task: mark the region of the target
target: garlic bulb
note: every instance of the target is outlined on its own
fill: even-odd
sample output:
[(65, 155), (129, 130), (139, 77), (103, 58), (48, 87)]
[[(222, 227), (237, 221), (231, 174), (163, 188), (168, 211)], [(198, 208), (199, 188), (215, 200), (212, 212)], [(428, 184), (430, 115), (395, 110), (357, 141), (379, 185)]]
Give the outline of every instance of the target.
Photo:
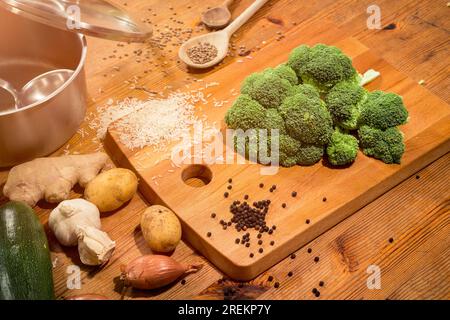
[(77, 240), (78, 228), (90, 226), (98, 229), (101, 228), (100, 214), (98, 208), (93, 204), (83, 199), (74, 199), (72, 200), (67, 200), (62, 202), (50, 213), (49, 222), (49, 226), (61, 244), (67, 246), (73, 246), (77, 245)]
[(105, 264), (111, 257), (114, 251), (115, 247), (115, 242), (110, 239), (108, 235), (104, 232), (93, 227), (88, 226), (86, 227), (80, 227), (78, 231), (78, 250), (80, 257), (82, 263), (86, 265), (90, 265), (92, 266)]

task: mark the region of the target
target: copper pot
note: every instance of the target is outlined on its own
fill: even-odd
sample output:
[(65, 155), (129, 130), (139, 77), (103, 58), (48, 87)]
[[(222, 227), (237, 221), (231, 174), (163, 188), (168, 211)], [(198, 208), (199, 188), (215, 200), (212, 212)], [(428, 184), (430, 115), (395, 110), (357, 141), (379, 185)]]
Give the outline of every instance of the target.
[[(71, 0), (42, 0), (38, 1), (22, 0), (1, 0), (0, 8), (0, 77), (14, 88), (21, 88), (32, 79), (41, 74), (58, 69), (67, 69), (75, 71), (71, 77), (53, 93), (32, 104), (16, 110), (2, 111), (7, 108), (0, 108), (0, 167), (7, 167), (52, 153), (68, 141), (77, 130), (84, 118), (86, 110), (86, 98), (87, 94), (84, 68), (87, 51), (87, 46), (84, 34), (115, 40), (141, 42), (151, 37), (151, 29), (143, 27), (124, 12), (105, 0), (94, 0), (83, 2)], [(79, 26), (75, 29), (67, 27), (68, 19), (72, 19), (66, 13), (74, 6), (78, 8), (85, 20), (79, 21)], [(11, 92), (3, 83), (0, 93), (0, 102), (3, 107), (15, 102), (14, 97), (8, 96)]]
[(3, 44), (0, 48), (0, 79), (7, 79), (15, 88), (22, 88), (28, 81), (42, 73), (56, 69), (70, 69), (75, 71), (71, 78), (61, 87), (52, 94), (41, 101), (20, 109), (0, 114), (0, 167), (10, 166), (36, 157), (48, 155), (64, 144), (76, 131), (84, 118), (86, 109), (86, 86), (84, 68), (87, 50), (85, 37), (79, 34), (61, 30), (41, 24), (4, 10), (0, 10), (0, 38)]

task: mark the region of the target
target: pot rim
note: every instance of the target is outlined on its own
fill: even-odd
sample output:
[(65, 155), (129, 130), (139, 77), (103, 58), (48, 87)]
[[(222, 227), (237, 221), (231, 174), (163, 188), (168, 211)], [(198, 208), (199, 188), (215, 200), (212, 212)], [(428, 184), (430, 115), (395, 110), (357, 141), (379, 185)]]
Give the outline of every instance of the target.
[(71, 77), (59, 88), (42, 100), (34, 103), (30, 105), (23, 108), (13, 110), (0, 113), (0, 117), (10, 115), (28, 110), (41, 105), (52, 99), (59, 94), (69, 86), (73, 83), (73, 82), (78, 76), (82, 71), (85, 65), (86, 60), (87, 56), (87, 42), (86, 37), (82, 34), (75, 34), (79, 39), (82, 46), (81, 55), (77, 68), (74, 71)]

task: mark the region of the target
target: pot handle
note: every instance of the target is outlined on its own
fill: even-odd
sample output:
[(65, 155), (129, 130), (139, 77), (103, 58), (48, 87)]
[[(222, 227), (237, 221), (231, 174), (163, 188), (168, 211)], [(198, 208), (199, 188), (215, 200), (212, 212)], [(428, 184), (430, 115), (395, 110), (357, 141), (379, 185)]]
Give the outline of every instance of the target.
[(18, 109), (18, 105), (19, 103), (17, 91), (14, 88), (10, 83), (0, 78), (0, 88), (2, 88), (12, 95), (14, 99), (15, 103), (15, 109)]

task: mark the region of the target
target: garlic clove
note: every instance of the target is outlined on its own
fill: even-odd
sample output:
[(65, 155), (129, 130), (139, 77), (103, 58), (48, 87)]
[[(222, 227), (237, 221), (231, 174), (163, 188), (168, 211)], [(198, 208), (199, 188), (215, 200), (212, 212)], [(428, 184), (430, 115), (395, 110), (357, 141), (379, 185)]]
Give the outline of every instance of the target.
[(104, 232), (100, 230), (89, 226), (85, 227), (78, 227), (78, 250), (82, 264), (94, 266), (98, 265), (102, 265), (108, 262), (112, 255), (114, 251), (115, 247), (115, 242), (110, 239), (108, 235)]
[(97, 207), (93, 204), (83, 199), (74, 199), (72, 200), (67, 200), (62, 202), (50, 213), (49, 220), (49, 226), (60, 243), (65, 246), (77, 246), (77, 231), (79, 226), (91, 226), (99, 229), (101, 228), (100, 213)]

